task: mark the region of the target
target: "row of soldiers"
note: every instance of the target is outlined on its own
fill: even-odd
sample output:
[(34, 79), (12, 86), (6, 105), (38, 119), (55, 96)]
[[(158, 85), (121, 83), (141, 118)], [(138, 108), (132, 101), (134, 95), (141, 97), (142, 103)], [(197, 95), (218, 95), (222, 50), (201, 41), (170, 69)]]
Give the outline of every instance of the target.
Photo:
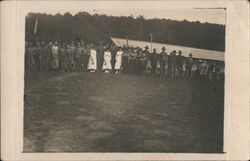
[[(147, 45), (144, 50), (138, 47), (136, 48), (126, 46), (120, 47), (115, 46), (97, 47), (92, 44), (86, 45), (82, 42), (73, 42), (69, 44), (64, 43), (60, 44), (56, 41), (53, 43), (49, 42), (48, 44), (37, 42), (35, 46), (30, 43), (26, 43), (25, 54), (25, 66), (27, 71), (32, 70), (44, 70), (46, 71), (51, 70), (70, 71), (75, 72), (88, 71), (88, 66), (91, 55), (91, 50), (97, 51), (96, 57), (97, 69), (93, 70), (101, 70), (104, 62), (104, 52), (110, 52), (111, 54), (110, 60), (111, 68), (104, 69), (111, 73), (113, 69), (117, 73), (134, 73), (138, 74), (146, 72), (150, 72), (152, 76), (158, 74), (162, 77), (181, 78), (207, 78), (211, 80), (215, 80), (220, 70), (220, 68), (218, 64), (205, 61), (198, 61), (193, 58), (191, 52), (188, 57), (184, 57), (181, 50), (178, 51), (174, 50), (169, 54), (165, 52), (167, 48), (163, 47), (161, 52), (157, 52), (155, 48), (151, 53)], [(118, 61), (116, 57), (118, 51), (122, 51), (121, 66), (115, 68), (115, 63)]]

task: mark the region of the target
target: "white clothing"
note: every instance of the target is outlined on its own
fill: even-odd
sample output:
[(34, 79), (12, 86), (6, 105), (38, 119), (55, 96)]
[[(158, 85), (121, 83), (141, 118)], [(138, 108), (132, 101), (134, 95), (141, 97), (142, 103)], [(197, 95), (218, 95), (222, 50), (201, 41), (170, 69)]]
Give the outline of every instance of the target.
[(116, 58), (115, 66), (115, 70), (120, 70), (122, 63), (122, 57), (123, 51), (117, 51)]
[(97, 56), (96, 50), (92, 49), (90, 51), (90, 55), (88, 65), (88, 70), (97, 70), (97, 58), (96, 54)]
[(60, 47), (56, 46), (53, 45), (51, 49), (52, 51), (52, 56), (55, 57), (53, 58), (58, 57), (58, 52), (59, 48)]
[(107, 51), (105, 51), (104, 54), (104, 59), (102, 69), (105, 70), (111, 70), (112, 69), (111, 62), (111, 52)]

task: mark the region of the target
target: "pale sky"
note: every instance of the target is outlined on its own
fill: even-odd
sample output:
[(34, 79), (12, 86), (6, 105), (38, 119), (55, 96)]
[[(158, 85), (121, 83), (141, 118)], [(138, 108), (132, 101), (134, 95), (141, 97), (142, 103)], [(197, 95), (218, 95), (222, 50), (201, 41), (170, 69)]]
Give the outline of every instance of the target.
[(109, 2), (97, 1), (92, 2), (90, 1), (85, 1), (83, 2), (79, 2), (79, 5), (76, 5), (76, 3), (71, 3), (56, 5), (57, 4), (44, 5), (44, 4), (33, 6), (35, 5), (28, 6), (27, 12), (35, 12), (53, 14), (53, 15), (57, 13), (63, 14), (69, 12), (74, 15), (79, 12), (83, 12), (83, 11), (87, 12), (91, 14), (103, 14), (115, 16), (128, 16), (132, 15), (136, 17), (140, 15), (145, 16), (143, 17), (147, 19), (156, 18), (163, 18), (175, 20), (183, 20), (185, 19), (189, 21), (199, 21), (203, 23), (205, 22), (212, 23), (221, 24), (225, 25), (225, 21), (226, 11), (223, 9), (195, 9), (190, 7), (188, 8), (179, 7), (175, 8), (171, 7), (171, 8), (167, 7), (161, 2), (152, 4), (152, 2), (146, 1), (142, 3), (137, 1), (138, 2), (126, 1), (107, 1)]

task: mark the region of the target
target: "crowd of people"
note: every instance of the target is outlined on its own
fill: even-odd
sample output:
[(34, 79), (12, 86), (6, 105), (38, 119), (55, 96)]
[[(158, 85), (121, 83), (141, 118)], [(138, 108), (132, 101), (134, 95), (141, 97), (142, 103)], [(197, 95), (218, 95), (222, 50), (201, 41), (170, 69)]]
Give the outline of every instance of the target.
[(102, 71), (106, 74), (111, 73), (132, 73), (136, 74), (149, 73), (152, 75), (159, 75), (160, 77), (175, 78), (188, 78), (214, 80), (224, 80), (224, 64), (213, 61), (204, 60), (193, 58), (192, 53), (190, 53), (188, 57), (183, 56), (182, 50), (177, 51), (175, 50), (169, 53), (165, 53), (166, 49), (163, 45), (161, 51), (158, 51), (154, 48), (152, 52), (149, 51), (149, 47), (146, 45), (144, 49), (136, 47), (108, 45), (99, 47), (92, 44), (87, 45), (82, 41), (72, 42), (69, 44), (56, 42), (36, 42), (34, 46), (32, 42), (26, 42), (25, 47), (25, 70), (28, 71), (36, 70), (41, 71), (51, 71), (74, 72), (81, 72), (85, 71), (90, 72)]

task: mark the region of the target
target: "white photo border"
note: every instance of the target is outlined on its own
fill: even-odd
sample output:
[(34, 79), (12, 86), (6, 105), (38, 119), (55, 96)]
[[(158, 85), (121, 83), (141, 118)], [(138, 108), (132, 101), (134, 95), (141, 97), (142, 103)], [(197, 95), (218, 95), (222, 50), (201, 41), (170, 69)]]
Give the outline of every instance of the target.
[[(34, 161), (51, 160), (59, 160), (63, 161), (70, 160), (245, 160), (249, 159), (249, 5), (247, 1), (235, 0), (230, 1), (224, 0), (212, 1), (193, 0), (183, 1), (178, 1), (80, 1), (6, 1), (2, 3), (1, 8), (1, 38), (1, 128), (2, 160), (18, 160), (23, 161), (30, 160)], [(150, 7), (171, 9), (184, 8), (226, 8), (226, 35), (225, 42), (226, 46), (225, 55), (225, 92), (224, 115), (224, 153), (129, 153), (23, 153), (23, 117), (24, 111), (23, 107), (24, 79), (24, 52), (25, 30), (25, 16), (35, 8), (45, 8), (53, 10), (64, 8), (70, 9), (75, 7), (84, 6), (84, 3), (96, 3), (96, 5), (109, 5), (114, 6), (123, 3), (132, 3), (133, 6), (140, 5)]]

